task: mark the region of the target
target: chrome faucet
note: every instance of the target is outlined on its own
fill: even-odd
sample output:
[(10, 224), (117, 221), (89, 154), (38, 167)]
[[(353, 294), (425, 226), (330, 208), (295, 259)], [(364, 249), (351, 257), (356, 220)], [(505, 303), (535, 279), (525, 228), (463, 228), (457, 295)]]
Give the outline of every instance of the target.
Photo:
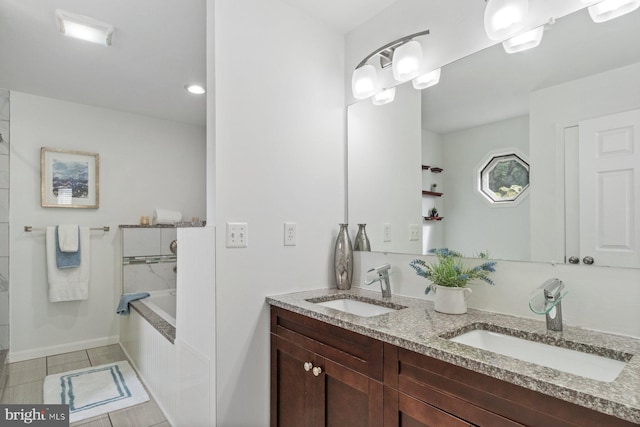
[(381, 289), (383, 298), (391, 298), (391, 292), (389, 276), (390, 264), (385, 264), (378, 267), (373, 268), (368, 271), (368, 273), (374, 272), (378, 274), (377, 278), (370, 280), (365, 280), (365, 285), (370, 285), (378, 281), (380, 282)]
[(537, 314), (544, 314), (546, 317), (546, 325), (548, 330), (555, 331), (563, 331), (561, 299), (567, 294), (562, 292), (565, 288), (564, 283), (555, 277), (546, 281), (533, 292), (529, 302), (529, 306), (532, 311)]
[(565, 287), (564, 283), (560, 280), (556, 278), (545, 281), (541, 287), (543, 291), (544, 301), (544, 313), (545, 311), (547, 329), (553, 331), (563, 331), (561, 300), (562, 298), (561, 292)]

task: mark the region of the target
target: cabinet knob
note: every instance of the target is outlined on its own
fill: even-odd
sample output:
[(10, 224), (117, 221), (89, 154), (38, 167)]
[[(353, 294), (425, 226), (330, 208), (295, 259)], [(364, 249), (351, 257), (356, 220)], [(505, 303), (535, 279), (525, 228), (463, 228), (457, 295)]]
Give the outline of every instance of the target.
[(578, 264), (580, 262), (579, 258), (575, 256), (571, 256), (570, 258), (569, 256), (568, 262), (571, 264)]
[(313, 367), (312, 371), (313, 375), (317, 377), (318, 376), (322, 373), (322, 369), (319, 367)]
[(170, 244), (169, 246), (170, 250), (173, 254), (177, 254), (177, 240), (173, 240)]
[(583, 258), (583, 263), (588, 265), (592, 265), (594, 262), (594, 258), (590, 256), (587, 256)]
[(313, 367), (312, 363), (310, 362), (305, 362), (303, 366), (305, 371), (310, 371)]

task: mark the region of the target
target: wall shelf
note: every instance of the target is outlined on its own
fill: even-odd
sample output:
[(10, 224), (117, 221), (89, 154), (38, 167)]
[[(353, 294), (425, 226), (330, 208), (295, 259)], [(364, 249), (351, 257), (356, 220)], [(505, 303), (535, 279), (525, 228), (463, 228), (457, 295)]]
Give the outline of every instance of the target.
[(422, 170), (431, 170), (431, 172), (435, 173), (439, 173), (443, 172), (443, 169), (439, 167), (432, 166), (426, 165), (422, 165)]
[(423, 196), (431, 196), (440, 197), (444, 194), (443, 193), (430, 191), (423, 190), (422, 193)]
[(425, 221), (440, 221), (445, 218), (443, 217), (423, 217)]

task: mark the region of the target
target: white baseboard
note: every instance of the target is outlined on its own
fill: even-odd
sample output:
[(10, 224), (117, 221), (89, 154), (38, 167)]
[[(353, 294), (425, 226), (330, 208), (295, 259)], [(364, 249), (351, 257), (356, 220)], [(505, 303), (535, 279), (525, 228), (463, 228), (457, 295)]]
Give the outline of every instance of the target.
[(119, 343), (119, 335), (107, 337), (58, 345), (14, 352), (9, 349), (8, 362), (11, 363), (17, 362), (49, 356), (87, 349)]

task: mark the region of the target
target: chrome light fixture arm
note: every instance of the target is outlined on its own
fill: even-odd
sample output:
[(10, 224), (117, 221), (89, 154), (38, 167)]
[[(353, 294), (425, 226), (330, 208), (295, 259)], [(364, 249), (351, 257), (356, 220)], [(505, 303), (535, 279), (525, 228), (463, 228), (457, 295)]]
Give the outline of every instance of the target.
[(365, 57), (355, 68), (357, 69), (365, 65), (369, 60), (377, 55), (381, 56), (380, 57), (380, 64), (383, 69), (391, 65), (392, 61), (393, 53), (396, 48), (408, 42), (415, 38), (429, 34), (431, 30), (425, 30), (420, 32), (419, 32), (405, 36), (401, 38), (391, 42), (379, 48), (375, 51)]

